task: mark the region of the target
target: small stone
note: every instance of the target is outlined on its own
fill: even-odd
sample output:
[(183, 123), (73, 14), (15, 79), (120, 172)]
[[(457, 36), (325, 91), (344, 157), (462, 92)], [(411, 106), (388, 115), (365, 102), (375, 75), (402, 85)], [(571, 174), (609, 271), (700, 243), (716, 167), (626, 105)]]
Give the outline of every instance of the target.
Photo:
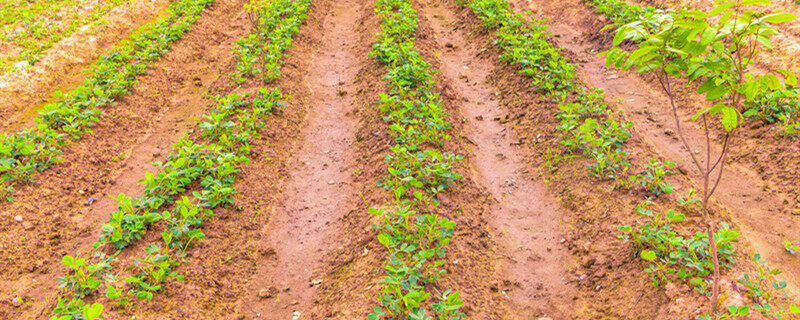
[(27, 61), (20, 61), (15, 63), (14, 62), (14, 67), (20, 69), (28, 67), (31, 64)]
[(27, 230), (31, 230), (33, 228), (33, 224), (27, 221), (26, 221), (22, 223), (22, 225), (23, 229), (27, 231)]
[(311, 286), (315, 286), (320, 284), (321, 282), (322, 284), (322, 279), (315, 279), (311, 281)]
[(332, 180), (327, 183), (331, 185), (335, 184), (335, 182), (336, 181)]
[(297, 311), (294, 311), (292, 314), (292, 319), (295, 320), (299, 319), (300, 318), (301, 312)]
[(21, 215), (17, 215), (13, 217), (13, 221), (14, 220), (18, 222), (22, 222), (23, 221), (23, 217)]
[(13, 306), (18, 308), (19, 307), (22, 305), (22, 299), (20, 297), (16, 297), (10, 301)]
[(672, 136), (676, 133), (671, 129), (666, 129), (664, 132), (665, 135), (670, 136)]
[(618, 77), (617, 75), (613, 75), (613, 74), (609, 76), (608, 79), (617, 79)]
[(538, 320), (553, 320), (552, 318), (548, 317), (542, 317), (538, 318)]
[(258, 294), (259, 299), (263, 299), (270, 298), (275, 296), (279, 293), (278, 292), (277, 288), (273, 287), (268, 287), (270, 288), (261, 289)]

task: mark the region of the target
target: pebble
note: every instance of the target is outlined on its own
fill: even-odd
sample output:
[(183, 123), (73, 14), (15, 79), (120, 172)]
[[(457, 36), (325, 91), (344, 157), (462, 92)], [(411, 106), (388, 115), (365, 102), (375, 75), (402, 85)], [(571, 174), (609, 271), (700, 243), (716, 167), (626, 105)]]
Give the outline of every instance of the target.
[(331, 185), (335, 184), (335, 182), (336, 181), (332, 180), (327, 183)]
[(260, 290), (258, 294), (259, 299), (264, 299), (274, 297), (278, 292), (277, 288), (273, 287), (269, 287), (271, 288), (265, 288)]
[(27, 231), (27, 230), (31, 230), (33, 228), (33, 224), (29, 222), (25, 221), (27, 222), (23, 222), (22, 225), (23, 229)]
[(13, 217), (13, 221), (14, 220), (18, 222), (22, 222), (23, 221), (23, 217), (21, 215), (17, 215)]
[(20, 61), (15, 63), (14, 64), (15, 68), (21, 69), (29, 66), (31, 64), (27, 61)]
[(19, 297), (14, 297), (16, 298), (12, 299), (11, 303), (13, 306), (18, 308), (19, 307), (22, 305), (22, 299)]
[(300, 318), (301, 312), (297, 311), (294, 311), (292, 314), (292, 319), (295, 320), (299, 319)]

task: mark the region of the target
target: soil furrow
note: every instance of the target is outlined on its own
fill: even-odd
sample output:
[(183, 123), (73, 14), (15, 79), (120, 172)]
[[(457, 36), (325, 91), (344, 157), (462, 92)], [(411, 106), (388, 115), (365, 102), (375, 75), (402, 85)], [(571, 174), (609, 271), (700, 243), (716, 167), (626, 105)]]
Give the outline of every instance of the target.
[[(625, 111), (628, 118), (635, 123), (634, 135), (639, 135), (660, 154), (666, 158), (677, 163), (683, 172), (691, 172), (690, 176), (697, 176), (687, 152), (697, 152), (697, 150), (685, 150), (675, 136), (675, 124), (671, 118), (667, 99), (657, 86), (635, 74), (612, 71), (604, 68), (604, 59), (595, 55), (604, 48), (593, 30), (599, 30), (599, 22), (596, 15), (579, 0), (556, 2), (529, 1), (530, 7), (536, 9), (551, 22), (551, 31), (558, 36), (554, 40), (566, 49), (579, 64), (580, 76), (587, 84), (605, 90), (607, 101), (620, 101), (614, 107)], [(787, 202), (770, 192), (769, 187), (755, 172), (741, 165), (732, 164), (726, 172), (715, 195), (712, 199), (722, 205), (730, 214), (737, 227), (741, 229), (744, 239), (773, 264), (785, 272), (783, 276), (790, 283), (800, 283), (800, 270), (791, 267), (799, 262), (798, 258), (787, 253), (782, 244), (782, 235), (794, 239), (800, 239), (797, 219), (785, 210)], [(701, 128), (689, 120), (694, 111), (683, 109), (681, 117), (687, 125), (685, 129), (690, 144), (700, 149), (704, 142)], [(796, 295), (800, 292), (796, 286), (788, 289)], [(698, 100), (682, 101), (690, 105)], [(688, 190), (677, 190), (683, 194)]]
[(137, 182), (145, 173), (157, 170), (150, 162), (163, 160), (169, 152), (170, 146), (194, 124), (211, 100), (208, 94), (222, 94), (233, 90), (227, 77), (234, 67), (230, 53), (234, 41), (245, 34), (247, 21), (241, 14), (243, 1), (218, 1), (173, 48), (132, 90), (132, 94), (121, 99), (117, 105), (104, 109), (99, 123), (92, 134), (66, 148), (63, 157), (65, 161), (37, 177), (37, 182), (19, 187), (15, 202), (2, 204), (2, 228), (4, 236), (0, 237), (0, 266), (7, 271), (2, 277), (4, 290), (0, 297), (4, 302), (18, 296), (31, 303), (19, 308), (4, 304), (0, 305), (0, 315), (43, 315), (53, 301), (57, 276), (66, 272), (60, 263), (62, 254), (86, 251), (98, 237), (101, 224), (107, 221), (109, 213), (116, 209), (116, 202), (110, 198), (122, 193), (135, 197), (142, 192)]
[(350, 169), (355, 155), (351, 147), (357, 123), (353, 115), (356, 107), (348, 93), (355, 79), (357, 58), (352, 49), (358, 38), (353, 17), (360, 7), (352, 1), (334, 3), (323, 18), (319, 46), (310, 58), (311, 62), (305, 80), (310, 96), (307, 101), (309, 110), (301, 131), (299, 140), (288, 163), (288, 177), (278, 206), (274, 208), (269, 222), (261, 230), (260, 248), (269, 252), (268, 257), (259, 266), (250, 284), (251, 292), (241, 311), (249, 316), (267, 316), (272, 319), (307, 318), (313, 305), (318, 282), (313, 278), (322, 265), (321, 257), (327, 252), (338, 247), (337, 225), (342, 216), (351, 209), (355, 200)]
[(490, 61), (478, 58), (479, 48), (465, 38), (464, 31), (456, 26), (457, 17), (453, 13), (453, 4), (438, 5), (435, 1), (424, 1), (422, 12), (435, 32), (434, 38), (441, 49), (440, 55), (442, 75), (453, 90), (460, 112), (467, 123), (466, 136), (474, 145), (470, 159), (477, 184), (486, 189), (492, 197), (487, 213), (494, 237), (500, 244), (500, 254), (505, 257), (502, 266), (504, 280), (514, 282), (519, 288), (506, 293), (516, 306), (517, 318), (553, 315), (563, 318), (569, 313), (574, 288), (566, 283), (564, 273), (570, 261), (569, 253), (559, 241), (561, 237), (559, 231), (561, 216), (559, 205), (540, 180), (531, 176), (521, 154), (519, 138), (498, 121), (506, 114), (499, 107), (496, 90), (486, 81), (493, 68)]
[(84, 70), (110, 48), (128, 36), (131, 31), (158, 17), (168, 5), (169, 1), (157, 0), (136, 0), (127, 5), (114, 8), (103, 17), (105, 23), (97, 25), (89, 25), (79, 28), (78, 32), (60, 41), (52, 48), (48, 49), (39, 62), (33, 66), (0, 76), (0, 128), (0, 132), (7, 133), (18, 131), (31, 126), (32, 120), (44, 106), (59, 99), (52, 96), (55, 91), (67, 92), (81, 85), (87, 74)]

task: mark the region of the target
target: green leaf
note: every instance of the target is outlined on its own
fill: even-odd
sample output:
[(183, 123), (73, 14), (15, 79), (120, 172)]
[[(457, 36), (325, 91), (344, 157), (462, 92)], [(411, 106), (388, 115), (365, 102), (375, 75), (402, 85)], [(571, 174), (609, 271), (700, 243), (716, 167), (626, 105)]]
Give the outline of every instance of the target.
[(738, 308), (738, 315), (743, 316), (748, 315), (750, 310), (748, 306), (742, 306)]
[(62, 257), (62, 264), (66, 266), (74, 269), (75, 261), (74, 257), (73, 257), (69, 255), (64, 255), (66, 256)]
[(98, 303), (94, 303), (89, 307), (84, 310), (83, 311), (83, 315), (86, 319), (87, 320), (92, 320), (96, 319), (101, 316), (104, 307), (102, 304)]
[(729, 92), (727, 86), (722, 85), (720, 86), (716, 86), (712, 88), (709, 91), (706, 95), (706, 100), (708, 101), (712, 101), (716, 100), (720, 98)]
[(770, 74), (766, 74), (761, 78), (761, 82), (771, 90), (777, 90), (781, 88), (781, 83), (779, 79), (774, 75)]
[(640, 253), (641, 258), (647, 261), (655, 261), (657, 257), (655, 252), (651, 250), (645, 250)]
[(717, 33), (715, 29), (711, 28), (706, 28), (701, 35), (701, 38), (700, 43), (704, 45), (708, 44), (714, 41)]
[(727, 107), (722, 110), (723, 113), (722, 118), (722, 123), (725, 129), (729, 132), (738, 126), (739, 119), (738, 117), (738, 113), (733, 107)]
[(798, 83), (796, 75), (790, 71), (783, 69), (775, 69), (775, 71), (781, 73), (784, 77), (785, 84), (789, 86), (797, 86)]
[(618, 46), (625, 38), (627, 27), (625, 26), (623, 26), (619, 28), (613, 40), (613, 44), (614, 46)]
[(382, 233), (377, 236), (379, 242), (385, 246), (389, 247), (390, 246), (394, 243), (394, 239), (388, 234), (386, 233)]
[(773, 14), (767, 15), (762, 18), (761, 19), (762, 22), (773, 23), (775, 24), (790, 21), (796, 19), (797, 17), (791, 14), (787, 13), (777, 13)]
[(789, 308), (789, 312), (792, 314), (800, 314), (800, 307), (794, 304), (791, 304)]

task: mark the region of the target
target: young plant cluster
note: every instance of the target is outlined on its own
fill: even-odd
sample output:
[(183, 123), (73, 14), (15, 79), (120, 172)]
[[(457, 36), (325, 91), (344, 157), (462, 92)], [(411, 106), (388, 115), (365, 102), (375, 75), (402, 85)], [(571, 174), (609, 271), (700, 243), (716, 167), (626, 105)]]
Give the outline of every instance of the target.
[[(710, 285), (706, 279), (713, 271), (713, 263), (709, 249), (708, 233), (697, 232), (690, 238), (685, 238), (673, 230), (673, 226), (684, 222), (686, 214), (670, 209), (663, 213), (655, 212), (644, 203), (636, 208), (637, 213), (646, 219), (643, 223), (633, 227), (625, 225), (617, 227), (624, 233), (620, 237), (625, 240), (633, 242), (640, 253), (640, 257), (650, 265), (644, 271), (650, 273), (655, 287), (676, 280), (686, 282), (694, 287), (701, 293), (705, 293)], [(733, 248), (733, 243), (737, 241), (739, 232), (730, 228), (727, 224), (722, 223), (714, 238), (717, 242), (717, 248), (722, 266), (729, 269), (735, 262), (736, 253)]]
[(275, 1), (265, 0), (255, 0), (245, 6), (252, 26), (252, 33), (245, 37), (235, 42), (236, 46), (233, 50), (238, 56), (236, 72), (232, 75), (235, 82), (242, 83), (246, 81), (248, 77), (253, 77), (260, 74), (265, 82), (278, 79), (281, 73), (279, 60), (287, 49), (292, 48), (292, 36), (299, 31), (299, 26), (308, 18), (309, 0), (292, 1), (286, 0)]
[[(797, 76), (786, 70), (772, 70), (783, 77), (783, 82), (774, 74), (757, 75), (750, 73), (750, 67), (757, 59), (757, 53), (764, 49), (772, 49), (770, 37), (778, 33), (771, 25), (796, 19), (793, 15), (779, 12), (771, 13), (749, 10), (751, 5), (768, 5), (769, 0), (738, 0), (734, 1), (718, 1), (717, 6), (708, 12), (682, 10), (675, 13), (662, 13), (620, 26), (614, 39), (615, 47), (605, 53), (607, 66), (627, 70), (632, 68), (641, 73), (653, 73), (669, 100), (678, 138), (686, 150), (696, 150), (688, 143), (681, 126), (682, 120), (678, 113), (674, 85), (680, 79), (689, 85), (697, 84), (697, 92), (704, 95), (709, 106), (701, 106), (692, 121), (701, 121), (706, 140), (700, 147), (706, 150), (704, 154), (688, 153), (702, 181), (702, 204), (700, 209), (707, 232), (711, 237), (709, 242), (714, 269), (711, 296), (712, 313), (716, 313), (720, 287), (720, 269), (725, 263), (718, 258), (715, 246), (721, 244), (723, 239), (715, 239), (717, 227), (708, 209), (709, 199), (714, 193), (724, 172), (727, 156), (732, 145), (736, 143), (735, 136), (742, 123), (747, 108), (765, 96), (777, 96), (797, 85)], [(721, 149), (718, 155), (712, 155), (712, 133), (715, 129), (720, 131)], [(626, 40), (637, 43), (639, 47), (631, 53), (617, 46)]]
[[(622, 174), (628, 170), (627, 153), (621, 148), (631, 134), (627, 130), (632, 124), (617, 122), (608, 107), (603, 101), (602, 92), (586, 87), (575, 79), (574, 68), (549, 41), (549, 36), (543, 23), (538, 21), (526, 21), (525, 17), (514, 15), (504, 0), (471, 0), (461, 2), (469, 8), (484, 22), (484, 26), (496, 31), (496, 42), (504, 50), (501, 58), (517, 66), (523, 75), (536, 78), (532, 84), (548, 98), (558, 103), (557, 117), (561, 120), (560, 130), (566, 133), (561, 142), (573, 150), (579, 150), (586, 156), (596, 161), (589, 166), (590, 175), (617, 180), (618, 184), (630, 187), (641, 186), (656, 195), (672, 192), (672, 186), (663, 179), (672, 173), (669, 169), (675, 164), (651, 159), (641, 174), (626, 176)], [(696, 232), (692, 238), (685, 238), (672, 230), (672, 224), (683, 221), (684, 215), (671, 210), (662, 215), (642, 208), (638, 212), (650, 220), (634, 227), (622, 226), (626, 238), (633, 240), (640, 248), (641, 258), (651, 264), (646, 271), (651, 273), (656, 284), (679, 278), (694, 284), (703, 293), (711, 282), (708, 277), (711, 273), (718, 274), (719, 266), (730, 267), (736, 254), (731, 243), (737, 241), (739, 233), (723, 223), (719, 229), (712, 232)], [(653, 9), (641, 10), (619, 10), (613, 8), (626, 5), (622, 2), (603, 1), (608, 11), (614, 11), (616, 17), (651, 19), (640, 24), (641, 29), (655, 29), (666, 14)], [(682, 201), (686, 208), (696, 208), (698, 200), (692, 199)]]
[[(150, 301), (170, 279), (179, 280), (184, 279), (177, 271), (190, 247), (205, 236), (200, 227), (214, 215), (213, 209), (233, 205), (233, 197), (237, 192), (234, 186), (238, 166), (249, 162), (253, 141), (259, 139), (266, 120), (274, 109), (282, 107), (284, 98), (280, 90), (263, 88), (251, 96), (235, 94), (217, 97), (211, 113), (203, 117), (194, 138), (186, 136), (175, 143), (166, 163), (158, 163), (164, 169), (155, 175), (147, 174), (140, 182), (145, 188), (142, 196), (134, 198), (121, 194), (118, 198), (119, 209), (111, 214), (109, 222), (103, 225), (101, 238), (95, 243), (91, 261), (77, 256), (65, 256), (61, 262), (72, 270), (58, 281), (71, 295), (60, 298), (50, 320), (96, 319), (102, 316), (104, 305), (98, 302), (88, 304), (86, 298), (97, 299), (101, 289), (108, 301), (116, 305), (126, 306), (133, 303), (134, 299)], [(138, 259), (124, 271), (114, 271), (113, 264), (122, 249), (137, 242), (148, 230), (161, 229), (160, 242), (145, 247), (145, 257)], [(109, 257), (102, 252), (106, 248), (117, 251)], [(199, 185), (199, 190), (195, 190), (189, 185)], [(128, 276), (121, 280), (122, 273)]]
[(381, 282), (382, 286), (380, 299), (381, 307), (377, 307), (367, 319), (420, 320), (426, 319), (455, 320), (465, 317), (458, 309), (463, 305), (458, 292), (440, 288), (437, 280), (447, 272), (444, 268), (446, 249), (454, 234), (455, 223), (447, 218), (437, 215), (435, 210), (439, 203), (436, 196), (462, 176), (452, 171), (453, 162), (463, 159), (460, 155), (444, 153), (439, 149), (450, 136), (446, 133), (451, 126), (444, 119), (445, 115), (432, 75), (434, 71), (415, 49), (413, 40), (418, 26), (418, 17), (409, 0), (378, 0), (375, 9), (381, 20), (381, 28), (371, 54), (384, 64), (387, 69), (385, 77), (389, 91), (381, 95), (379, 105), (395, 142), (385, 159), (389, 175), (379, 183), (394, 194), (393, 201), (384, 208), (370, 208), (369, 213), (380, 217), (380, 222), (373, 226), (379, 231), (378, 241), (387, 248), (389, 257), (384, 264), (385, 276)]
[(651, 6), (645, 6), (633, 5), (623, 0), (585, 0), (594, 7), (595, 11), (604, 15), (615, 23), (624, 23), (644, 19), (651, 16), (660, 10)]
[[(130, 0), (108, 0), (100, 2), (86, 12), (82, 12), (89, 5), (84, 1), (35, 1), (32, 5), (21, 8), (11, 5), (4, 7), (10, 18), (16, 19), (0, 28), (0, 42), (5, 42), (15, 49), (13, 54), (3, 55), (0, 59), (0, 74), (13, 70), (19, 62), (27, 62), (28, 65), (32, 65), (39, 61), (43, 52), (51, 47), (62, 39), (71, 35), (80, 27), (84, 25), (97, 25), (103, 22), (102, 17), (110, 10), (120, 5), (130, 2)], [(9, 21), (4, 15), (3, 22)]]
[(565, 133), (562, 144), (594, 161), (587, 166), (590, 170), (589, 174), (600, 179), (614, 179), (628, 170), (627, 153), (622, 147), (631, 135), (627, 130), (633, 124), (616, 120), (603, 99), (602, 92), (592, 88), (588, 88), (578, 81), (574, 72), (575, 67), (561, 54), (560, 49), (549, 42), (550, 36), (545, 23), (512, 12), (506, 0), (462, 0), (461, 3), (469, 8), (482, 20), (484, 27), (495, 31), (497, 44), (502, 48), (501, 60), (518, 67), (521, 74), (532, 79), (532, 86), (539, 90), (549, 99), (558, 104), (557, 117), (562, 121), (558, 129)]
[[(132, 298), (150, 301), (169, 279), (183, 280), (176, 270), (191, 246), (204, 237), (201, 228), (205, 221), (213, 216), (213, 208), (230, 206), (237, 191), (233, 186), (238, 171), (237, 166), (248, 163), (252, 141), (260, 137), (259, 133), (272, 110), (281, 106), (282, 95), (278, 89), (273, 90), (261, 89), (248, 102), (247, 95), (233, 94), (218, 98), (212, 114), (206, 115), (198, 127), (200, 134), (196, 139), (184, 137), (175, 143), (166, 163), (160, 164), (164, 169), (156, 175), (148, 174), (140, 181), (146, 190), (142, 196), (135, 199), (122, 194), (118, 197), (119, 209), (111, 214), (110, 221), (103, 225), (101, 238), (95, 243), (92, 264), (83, 258), (66, 255), (62, 262), (73, 271), (58, 280), (61, 285), (73, 294), (60, 300), (51, 319), (64, 320), (85, 318), (85, 297), (93, 296), (103, 288), (105, 297), (114, 304), (125, 305), (132, 303)], [(148, 231), (161, 226), (161, 244), (151, 244), (145, 248), (145, 257), (135, 261), (127, 270), (125, 280), (118, 279), (122, 272), (115, 272), (112, 265), (120, 251), (109, 257), (100, 251), (108, 245), (119, 250), (137, 242)], [(200, 190), (191, 191), (188, 184), (198, 183)]]
[(35, 120), (37, 124), (35, 129), (14, 134), (0, 134), (0, 197), (12, 202), (15, 183), (31, 183), (36, 172), (45, 170), (60, 161), (61, 148), (70, 140), (75, 140), (90, 132), (98, 120), (100, 108), (111, 105), (118, 96), (128, 93), (131, 86), (135, 84), (138, 76), (146, 72), (147, 67), (169, 50), (172, 44), (186, 33), (202, 12), (214, 0), (181, 0), (170, 5), (169, 14), (158, 21), (145, 26), (128, 41), (116, 47), (108, 54), (102, 57), (92, 66), (93, 75), (85, 80), (82, 86), (66, 94), (62, 101), (48, 105)]

